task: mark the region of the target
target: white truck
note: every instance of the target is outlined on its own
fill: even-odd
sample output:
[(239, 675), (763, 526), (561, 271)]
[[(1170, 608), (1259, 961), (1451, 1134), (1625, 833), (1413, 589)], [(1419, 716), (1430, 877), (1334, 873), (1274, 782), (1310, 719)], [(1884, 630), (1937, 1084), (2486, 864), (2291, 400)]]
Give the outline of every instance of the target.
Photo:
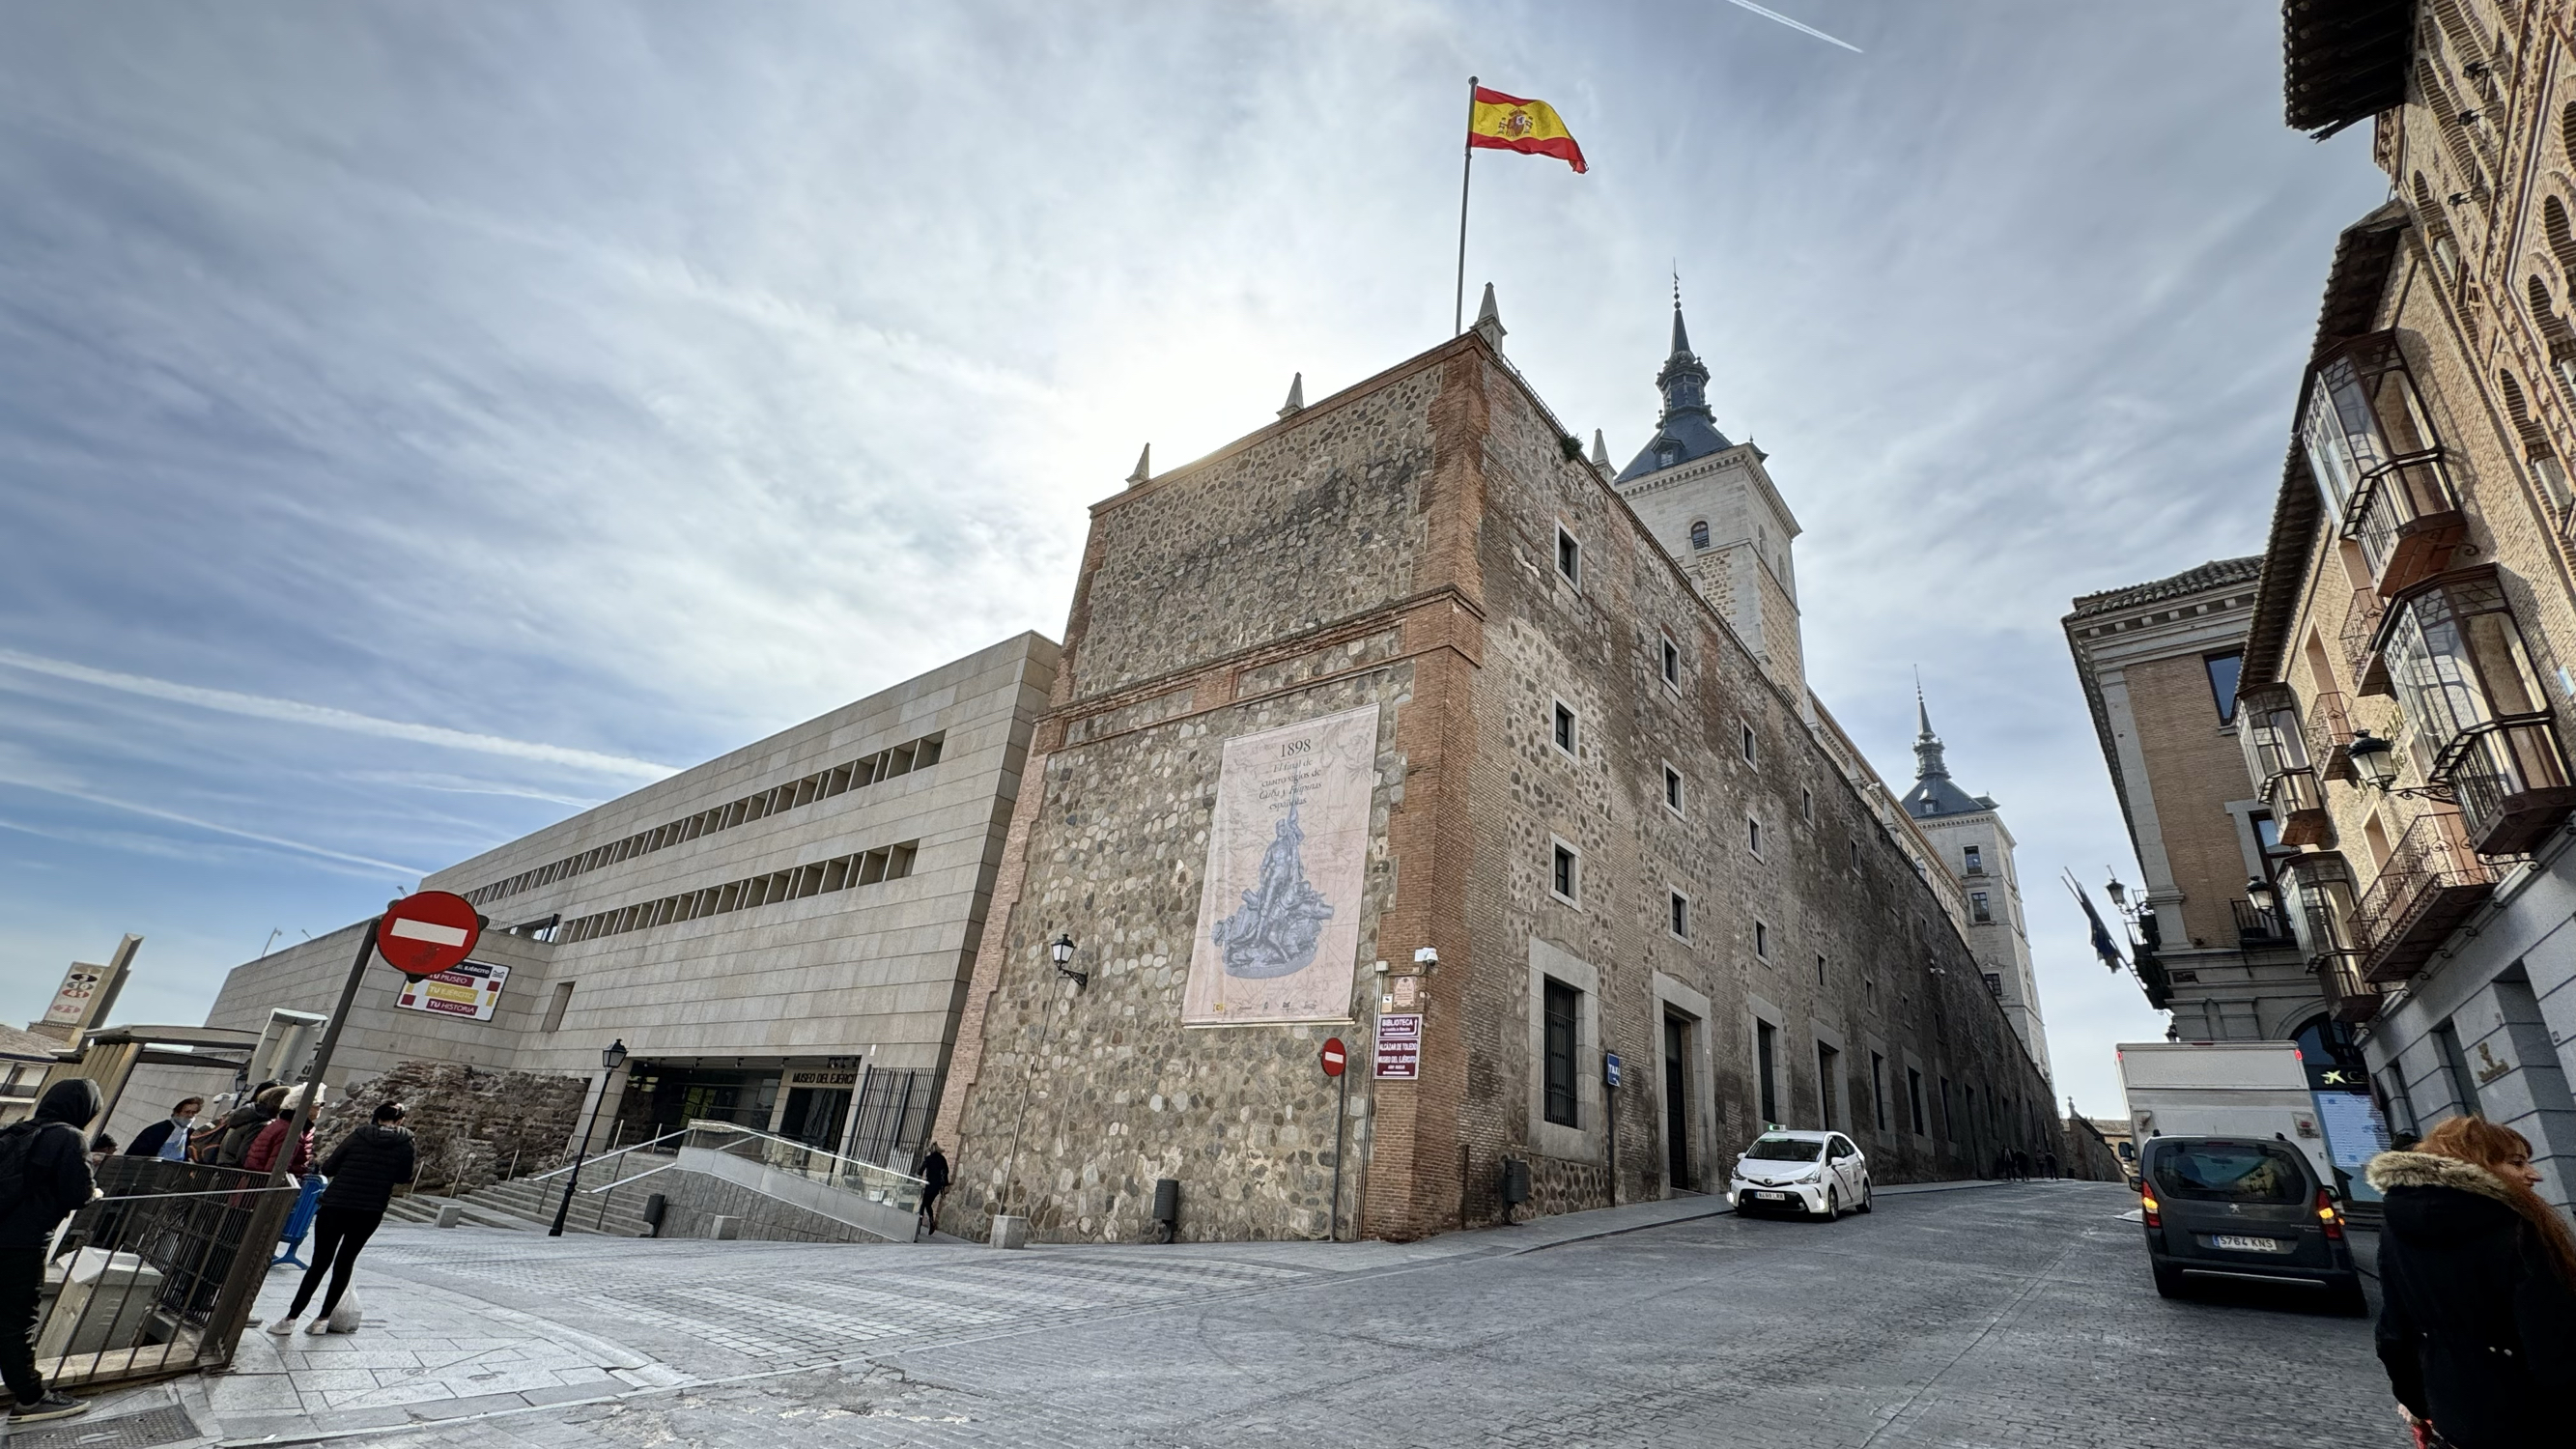
[(2134, 1141), (2141, 1147), (2155, 1136), (2225, 1137), (2285, 1140), (2308, 1157), (2321, 1183), (2336, 1183), (2336, 1172), (2299, 1046), (2289, 1042), (2157, 1042), (2121, 1044), (2117, 1049)]

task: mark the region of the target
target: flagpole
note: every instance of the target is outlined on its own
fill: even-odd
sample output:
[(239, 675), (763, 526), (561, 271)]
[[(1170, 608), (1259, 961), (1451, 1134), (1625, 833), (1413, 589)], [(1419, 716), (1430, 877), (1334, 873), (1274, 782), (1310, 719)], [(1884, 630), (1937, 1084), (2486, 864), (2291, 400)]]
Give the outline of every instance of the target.
[(1470, 100), (1467, 134), (1463, 145), (1462, 182), (1457, 278), (1453, 304), (1453, 337), (1463, 331), (1463, 297), (1469, 190), (1472, 174), (1475, 97), (1479, 79), (1471, 75), (1469, 84)]

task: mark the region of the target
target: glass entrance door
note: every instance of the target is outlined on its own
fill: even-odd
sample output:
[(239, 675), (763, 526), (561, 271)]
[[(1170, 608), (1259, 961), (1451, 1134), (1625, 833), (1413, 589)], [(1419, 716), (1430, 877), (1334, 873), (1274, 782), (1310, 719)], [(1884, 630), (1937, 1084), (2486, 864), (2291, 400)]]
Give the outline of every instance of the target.
[(1690, 1189), (1695, 1185), (1690, 1170), (1687, 1124), (1688, 1082), (1688, 1026), (1679, 1017), (1666, 1016), (1663, 1025), (1663, 1088), (1668, 1178), (1675, 1189)]
[(790, 1087), (778, 1134), (822, 1151), (838, 1152), (853, 1093), (847, 1089), (808, 1087)]

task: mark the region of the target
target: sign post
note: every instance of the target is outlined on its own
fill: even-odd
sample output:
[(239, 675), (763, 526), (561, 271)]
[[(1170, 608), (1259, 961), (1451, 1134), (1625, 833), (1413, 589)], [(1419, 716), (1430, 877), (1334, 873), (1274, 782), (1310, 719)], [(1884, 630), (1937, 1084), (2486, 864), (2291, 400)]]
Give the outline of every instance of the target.
[(1324, 1043), (1319, 1054), (1322, 1071), (1337, 1082), (1336, 1130), (1329, 1241), (1339, 1242), (1344, 1147), (1347, 1117), (1348, 1076), (1346, 1072), (1347, 1051), (1341, 1039), (1333, 1036)]
[(1605, 1052), (1603, 1061), (1607, 1135), (1607, 1164), (1610, 1204), (1615, 1207), (1619, 1202), (1619, 1190), (1617, 1161), (1616, 1110), (1617, 1091), (1621, 1083), (1622, 1071), (1621, 1061), (1616, 1053)]

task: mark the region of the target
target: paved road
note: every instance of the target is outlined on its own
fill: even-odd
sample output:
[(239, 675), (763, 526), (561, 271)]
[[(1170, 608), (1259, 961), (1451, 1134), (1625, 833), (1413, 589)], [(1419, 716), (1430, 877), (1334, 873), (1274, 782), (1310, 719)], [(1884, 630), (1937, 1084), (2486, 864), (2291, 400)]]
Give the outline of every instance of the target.
[(2167, 1303), (2149, 1285), (2126, 1191), (2109, 1185), (2046, 1183), (1881, 1198), (1876, 1213), (1829, 1225), (1711, 1216), (1515, 1254), (1505, 1233), (1462, 1235), (1415, 1248), (1278, 1244), (993, 1253), (982, 1249), (796, 1249), (783, 1246), (410, 1238), (382, 1269), (541, 1315), (649, 1354), (691, 1387), (391, 1431), (371, 1442), (422, 1449), (652, 1449), (669, 1444), (796, 1449), (883, 1445), (1690, 1445), (1793, 1442), (1804, 1446), (2403, 1445), (2361, 1320), (2325, 1316), (2262, 1297)]

